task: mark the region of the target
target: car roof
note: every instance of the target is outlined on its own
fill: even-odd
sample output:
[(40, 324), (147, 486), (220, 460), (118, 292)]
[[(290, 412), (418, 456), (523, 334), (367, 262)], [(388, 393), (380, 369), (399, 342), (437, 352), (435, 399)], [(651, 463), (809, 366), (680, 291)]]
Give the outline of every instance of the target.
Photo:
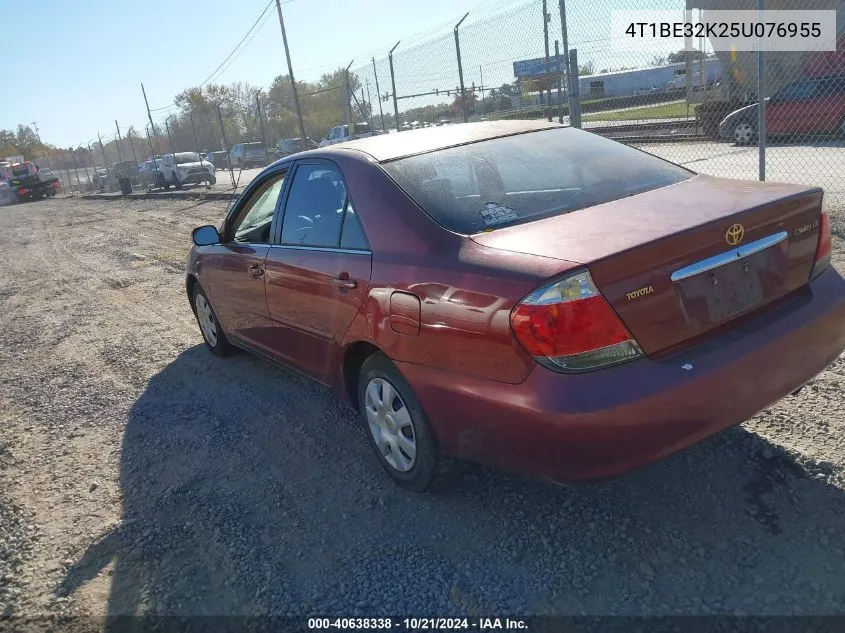
[(376, 161), (383, 162), (433, 151), (501, 137), (548, 129), (565, 127), (559, 124), (540, 120), (510, 120), (466, 123), (446, 127), (432, 127), (367, 137), (333, 145), (303, 153), (298, 156), (328, 156), (337, 151), (346, 150), (357, 150), (372, 156)]

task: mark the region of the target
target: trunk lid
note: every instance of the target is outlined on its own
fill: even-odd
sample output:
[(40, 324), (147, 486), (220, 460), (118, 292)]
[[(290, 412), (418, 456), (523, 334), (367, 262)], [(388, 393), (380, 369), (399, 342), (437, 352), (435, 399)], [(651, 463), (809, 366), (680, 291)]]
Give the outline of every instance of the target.
[(809, 281), (817, 243), (822, 190), (795, 185), (728, 180), (699, 175), (681, 183), (586, 209), (473, 236), (473, 240), (489, 247), (534, 254), (586, 264), (597, 286), (648, 355), (667, 351), (701, 339), (711, 332), (794, 291)]

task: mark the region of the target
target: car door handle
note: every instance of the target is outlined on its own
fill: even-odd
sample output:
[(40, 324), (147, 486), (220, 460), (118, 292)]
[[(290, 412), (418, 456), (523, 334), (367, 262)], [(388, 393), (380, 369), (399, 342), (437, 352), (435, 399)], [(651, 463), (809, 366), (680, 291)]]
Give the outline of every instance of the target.
[(341, 275), (340, 277), (334, 278), (331, 281), (333, 285), (339, 289), (353, 289), (357, 287), (357, 282), (349, 279), (348, 275)]
[(263, 266), (258, 264), (254, 264), (249, 267), (248, 271), (251, 275), (256, 278), (263, 276), (265, 271)]

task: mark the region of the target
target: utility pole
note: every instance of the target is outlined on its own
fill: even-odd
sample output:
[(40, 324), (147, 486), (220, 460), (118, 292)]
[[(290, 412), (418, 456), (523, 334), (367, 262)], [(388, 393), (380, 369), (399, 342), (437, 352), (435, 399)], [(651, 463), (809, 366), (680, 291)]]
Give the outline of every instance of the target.
[[(37, 124), (37, 122), (33, 121), (32, 124), (38, 140), (39, 144), (43, 147), (43, 143), (41, 139), (39, 130)], [(47, 155), (48, 161), (48, 166), (52, 171), (53, 167), (50, 153), (48, 151)]]
[(460, 87), (460, 102), (463, 120), (465, 123), (469, 119), (466, 111), (466, 96), (465, 91), (460, 48), (459, 33), (459, 28), (461, 24), (466, 18), (469, 12), (467, 12), (455, 26), (454, 29), (454, 34), (458, 66)]
[(393, 62), (393, 53), (401, 41), (399, 41), (388, 53), (392, 87), (395, 123), (397, 131), (400, 131), (400, 127), (397, 94), (396, 96), (395, 78)]
[(118, 155), (120, 161), (123, 162), (123, 157), (121, 147), (121, 137), (118, 122), (119, 121), (115, 120), (116, 130), (117, 133), (116, 140)]
[[(141, 86), (146, 108), (151, 129), (152, 129), (153, 137), (155, 140), (155, 146), (158, 147), (159, 145), (156, 131), (155, 126), (152, 119), (147, 97), (144, 87), (143, 83), (141, 83)], [(155, 151), (153, 151), (153, 160), (155, 160)]]
[(376, 90), (378, 98), (380, 114), (381, 126), (382, 131), (385, 132), (385, 125), (382, 104), (381, 95), (378, 82), (378, 78), (375, 60), (373, 56), (372, 61), (374, 72), (376, 86)]
[[(301, 139), (305, 142), (306, 136), (297, 90), (296, 84), (293, 72), (289, 49), (283, 17), (280, 0), (276, 0), (276, 3), (280, 24), (289, 74), (291, 80), (295, 111), (297, 118)], [(219, 107), (218, 114), (219, 116)]]

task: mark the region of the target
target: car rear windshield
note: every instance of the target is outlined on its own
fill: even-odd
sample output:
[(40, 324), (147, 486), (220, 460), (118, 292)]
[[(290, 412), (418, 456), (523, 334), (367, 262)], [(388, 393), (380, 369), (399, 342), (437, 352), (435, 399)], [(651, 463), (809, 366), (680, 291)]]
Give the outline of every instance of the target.
[(179, 164), (200, 162), (200, 158), (198, 154), (194, 152), (175, 153), (176, 163)]
[(617, 142), (573, 128), (556, 128), (483, 141), (383, 163), (383, 168), (434, 220), (449, 230), (464, 234), (471, 234), (504, 226), (522, 223), (590, 207), (673, 184), (691, 178), (693, 172)]

